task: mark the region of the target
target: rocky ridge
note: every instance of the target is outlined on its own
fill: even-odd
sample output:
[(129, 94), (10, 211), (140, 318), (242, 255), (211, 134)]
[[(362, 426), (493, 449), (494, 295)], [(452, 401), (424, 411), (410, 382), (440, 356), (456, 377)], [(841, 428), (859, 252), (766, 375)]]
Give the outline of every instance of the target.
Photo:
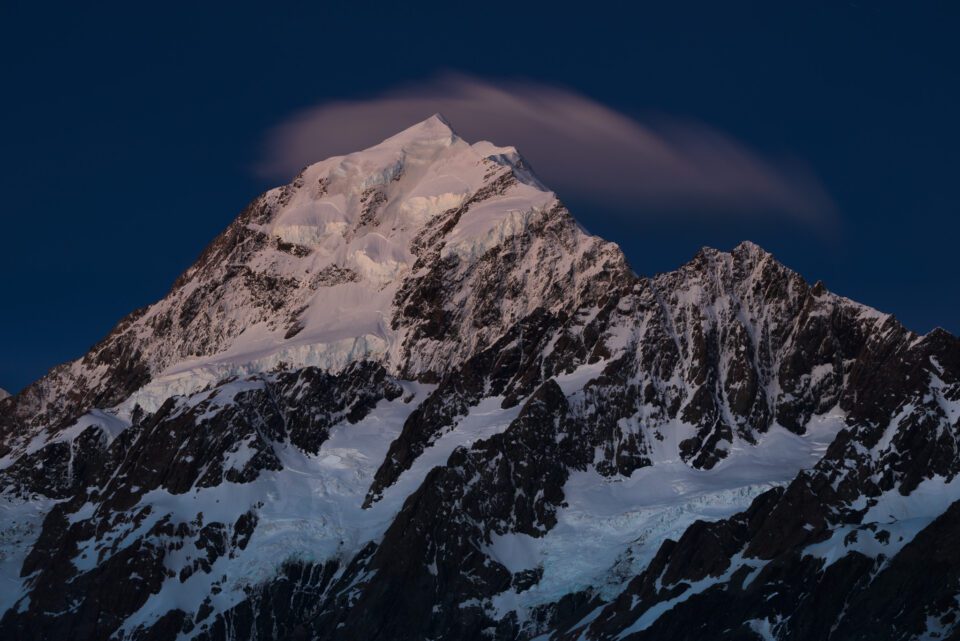
[(680, 269), (650, 278), (634, 275), (617, 246), (588, 235), (513, 149), (463, 142), (440, 117), (434, 117), (368, 150), (310, 165), (293, 182), (255, 199), (159, 302), (126, 318), (91, 352), (0, 403), (0, 480), (9, 521), (0, 536), (5, 595), (0, 633), (13, 638), (234, 639), (264, 638), (369, 639), (685, 638), (778, 639), (925, 638), (954, 635), (960, 576), (946, 551), (923, 554), (956, 533), (960, 426), (960, 341), (940, 330), (919, 337), (888, 316), (809, 284), (757, 246), (746, 242), (727, 253), (706, 248)]

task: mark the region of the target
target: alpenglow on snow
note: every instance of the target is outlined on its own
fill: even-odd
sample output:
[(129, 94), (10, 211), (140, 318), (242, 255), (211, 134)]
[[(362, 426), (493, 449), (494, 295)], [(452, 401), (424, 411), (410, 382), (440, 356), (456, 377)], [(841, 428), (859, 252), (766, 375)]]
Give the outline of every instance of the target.
[(892, 317), (810, 284), (751, 242), (725, 252), (705, 248), (679, 269), (650, 278), (634, 274), (617, 245), (588, 234), (513, 148), (465, 142), (436, 115), (367, 150), (318, 162), (252, 202), (176, 281), (166, 298), (123, 319), (90, 352), (0, 402), (0, 483), (4, 518), (0, 528), (0, 639), (380, 640), (581, 639), (932, 639), (956, 635), (960, 566), (955, 540), (960, 533), (960, 340), (942, 330), (917, 336)]

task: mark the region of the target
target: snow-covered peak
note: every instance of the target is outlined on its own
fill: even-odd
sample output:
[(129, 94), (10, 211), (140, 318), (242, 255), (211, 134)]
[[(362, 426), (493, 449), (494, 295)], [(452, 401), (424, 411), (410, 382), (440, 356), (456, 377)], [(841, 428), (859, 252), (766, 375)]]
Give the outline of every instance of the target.
[(2, 400), (11, 396), (11, 394), (2, 388), (0, 388), (0, 400)]
[[(571, 322), (587, 322), (613, 301), (623, 298), (621, 319), (606, 348), (620, 351), (636, 340), (637, 319), (629, 313), (635, 279), (618, 247), (586, 233), (513, 148), (465, 141), (437, 114), (365, 150), (324, 160), (305, 168), (290, 184), (271, 190), (255, 200), (176, 282), (166, 298), (126, 319), (84, 358), (60, 368), (24, 395), (17, 412), (36, 426), (53, 424), (81, 408), (64, 407), (57, 398), (81, 385), (74, 397), (96, 399), (97, 408), (117, 407), (125, 417), (138, 405), (150, 412), (174, 394), (188, 394), (231, 377), (310, 365), (335, 373), (358, 361), (375, 361), (397, 377), (434, 381), (505, 336), (513, 325), (537, 311), (560, 318), (581, 307), (585, 313)], [(746, 318), (750, 335), (761, 336), (767, 323), (793, 317), (807, 290), (804, 281), (754, 244), (745, 242), (729, 253), (706, 249), (684, 267), (651, 280), (658, 309), (672, 316), (670, 333), (694, 331), (689, 322), (708, 310), (708, 319)], [(834, 298), (812, 303), (806, 316), (829, 314)]]
[(458, 137), (448, 121), (438, 112), (428, 118), (388, 138), (377, 146), (393, 146), (402, 147), (414, 144), (452, 144)]
[[(363, 250), (374, 263), (383, 264), (382, 258), (391, 261), (391, 267), (405, 262), (400, 255), (408, 248), (411, 236), (421, 232), (434, 215), (461, 205), (470, 195), (508, 172), (528, 188), (517, 189), (509, 206), (470, 215), (471, 222), (488, 222), (494, 225), (512, 211), (542, 205), (554, 195), (535, 179), (515, 149), (497, 147), (488, 142), (470, 144), (455, 135), (443, 118), (436, 115), (366, 150), (325, 160), (307, 167), (292, 185), (271, 192), (279, 206), (269, 225), (262, 229), (284, 241), (319, 249), (323, 255), (341, 248), (341, 238), (348, 242), (370, 235), (395, 241), (395, 252), (381, 246), (374, 250), (378, 255), (386, 251), (389, 256), (374, 256)], [(490, 230), (475, 224), (474, 231), (482, 235)], [(395, 276), (394, 269), (389, 269), (389, 278)]]
[[(617, 248), (581, 230), (549, 189), (540, 182), (514, 148), (464, 141), (438, 113), (368, 149), (323, 160), (304, 169), (291, 184), (269, 191), (251, 205), (177, 282), (172, 292), (123, 331), (143, 356), (150, 381), (126, 400), (123, 408), (154, 408), (172, 393), (187, 393), (230, 376), (250, 374), (279, 367), (313, 365), (334, 372), (357, 360), (373, 360), (411, 376), (440, 372), (501, 335), (508, 323), (538, 307), (558, 306), (562, 297), (547, 285), (568, 277), (572, 266), (607, 255), (590, 249), (608, 245), (619, 263), (624, 259)], [(529, 257), (529, 264), (512, 266), (538, 278), (528, 289), (493, 301), (501, 308), (496, 322), (479, 322), (467, 310), (460, 321), (473, 340), (425, 339), (413, 326), (424, 322), (422, 318), (399, 318), (400, 312), (428, 314), (421, 302), (398, 304), (398, 296), (434, 286), (420, 281), (428, 271), (442, 265), (443, 279), (450, 279), (447, 301), (429, 314), (453, 314), (453, 308), (468, 310), (488, 305), (477, 301), (477, 265), (498, 246), (531, 253), (536, 246), (518, 240), (549, 219), (554, 226), (548, 248), (551, 259)], [(512, 275), (498, 266), (485, 278), (504, 281)], [(562, 246), (554, 241), (570, 233)]]
[[(463, 639), (465, 613), (473, 630), (495, 630), (516, 638), (584, 636), (578, 631), (540, 627), (585, 593), (595, 613), (560, 617), (592, 626), (584, 638), (622, 638), (650, 623), (649, 613), (666, 616), (694, 591), (730, 581), (730, 593), (789, 610), (761, 613), (784, 622), (798, 600), (821, 603), (806, 586), (844, 549), (869, 580), (868, 556), (898, 552), (920, 518), (931, 519), (960, 493), (935, 479), (956, 478), (960, 343), (940, 331), (918, 338), (891, 319), (808, 283), (751, 242), (727, 252), (706, 248), (679, 270), (644, 279), (632, 273), (617, 246), (586, 234), (513, 149), (465, 142), (436, 116), (366, 150), (313, 164), (289, 184), (256, 198), (177, 281), (165, 299), (126, 318), (81, 360), (65, 365), (1, 405), (0, 482), (9, 527), (0, 529), (0, 637), (49, 638), (58, 630), (81, 630), (95, 613), (104, 638), (286, 637), (294, 629), (341, 638), (372, 638), (388, 629), (395, 638)], [(769, 558), (775, 568), (788, 552), (803, 581), (785, 585), (782, 572), (756, 571)], [(714, 637), (760, 619), (720, 621)], [(935, 481), (915, 500), (907, 495), (921, 481)], [(724, 525), (705, 523), (750, 508)], [(798, 599), (774, 599), (787, 586)], [(924, 493), (940, 497), (932, 510)]]
[(757, 244), (749, 240), (743, 240), (732, 251), (746, 253), (753, 255), (769, 256), (769, 253)]

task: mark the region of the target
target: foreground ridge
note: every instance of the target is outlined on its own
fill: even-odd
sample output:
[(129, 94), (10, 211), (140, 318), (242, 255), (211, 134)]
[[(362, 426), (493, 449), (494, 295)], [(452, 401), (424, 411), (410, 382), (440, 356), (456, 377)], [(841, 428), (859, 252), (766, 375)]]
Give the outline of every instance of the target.
[(156, 303), (130, 315), (88, 353), (0, 403), (0, 483), (5, 520), (0, 530), (0, 636), (7, 638), (144, 639), (897, 639), (948, 638), (956, 633), (960, 567), (948, 542), (959, 534), (960, 341), (941, 329), (919, 337), (893, 318), (807, 282), (750, 241), (726, 252), (705, 248), (678, 270), (648, 278), (634, 275), (618, 247), (586, 233), (513, 148), (463, 141), (438, 114), (367, 150), (309, 165), (292, 182), (256, 198)]

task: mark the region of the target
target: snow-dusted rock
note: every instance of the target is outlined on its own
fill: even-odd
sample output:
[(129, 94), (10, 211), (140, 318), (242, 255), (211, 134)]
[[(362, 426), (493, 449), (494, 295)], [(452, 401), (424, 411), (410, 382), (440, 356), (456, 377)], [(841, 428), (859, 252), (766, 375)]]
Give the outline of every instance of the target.
[[(809, 284), (751, 242), (725, 253), (706, 248), (677, 270), (646, 279), (631, 272), (618, 246), (587, 234), (512, 148), (465, 142), (437, 115), (367, 150), (322, 161), (251, 203), (158, 303), (132, 313), (82, 359), (63, 365), (0, 406), (0, 507), (9, 516), (0, 527), (2, 638), (154, 639), (314, 638), (318, 639), (739, 638), (817, 639), (856, 638), (857, 624), (877, 639), (880, 620), (894, 639), (950, 634), (960, 574), (948, 553), (941, 564), (917, 562), (920, 549), (960, 533), (953, 501), (960, 498), (960, 343), (944, 331), (918, 337), (890, 317)], [(938, 588), (923, 584), (913, 567), (937, 573)], [(916, 586), (909, 599), (889, 588), (904, 581)]]

